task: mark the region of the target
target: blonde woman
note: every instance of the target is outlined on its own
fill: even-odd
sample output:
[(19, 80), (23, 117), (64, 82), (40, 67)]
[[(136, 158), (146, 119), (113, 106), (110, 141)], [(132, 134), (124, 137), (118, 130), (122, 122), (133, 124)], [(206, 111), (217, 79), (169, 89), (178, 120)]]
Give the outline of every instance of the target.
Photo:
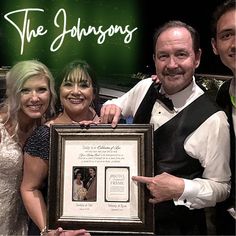
[(1, 104), (0, 115), (0, 234), (5, 235), (27, 235), (27, 215), (24, 209), (20, 194), (20, 184), (22, 180), (22, 170), (23, 158), (22, 149), (26, 140), (32, 133), (35, 128), (45, 122), (47, 118), (54, 113), (54, 106), (56, 95), (54, 88), (54, 80), (48, 68), (40, 62), (35, 60), (17, 62), (7, 74), (6, 79), (6, 100)]

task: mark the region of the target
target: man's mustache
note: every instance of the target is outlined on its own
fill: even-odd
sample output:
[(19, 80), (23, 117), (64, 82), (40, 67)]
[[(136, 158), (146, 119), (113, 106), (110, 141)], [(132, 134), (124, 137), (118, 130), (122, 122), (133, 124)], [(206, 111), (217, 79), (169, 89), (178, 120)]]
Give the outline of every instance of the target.
[(172, 76), (179, 75), (184, 73), (184, 71), (180, 69), (176, 69), (174, 70), (165, 70), (163, 73), (164, 76)]

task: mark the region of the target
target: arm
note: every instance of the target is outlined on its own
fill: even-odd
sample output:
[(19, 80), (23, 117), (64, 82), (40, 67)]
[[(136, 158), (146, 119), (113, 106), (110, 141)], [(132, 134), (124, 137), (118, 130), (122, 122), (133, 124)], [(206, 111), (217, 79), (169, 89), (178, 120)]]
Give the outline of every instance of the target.
[(146, 184), (153, 198), (148, 200), (152, 203), (156, 203), (173, 199), (176, 205), (184, 205), (190, 208), (201, 208), (213, 206), (218, 202), (225, 200), (229, 195), (230, 185), (229, 150), (230, 152), (229, 143), (229, 129), (226, 117), (223, 112), (218, 112), (205, 121), (194, 133), (190, 135), (185, 142), (185, 149), (188, 154), (194, 158), (198, 159), (204, 168), (203, 177), (190, 180), (181, 178), (165, 173), (163, 173), (154, 177), (135, 176), (131, 178), (134, 180)]
[[(185, 184), (183, 195), (174, 203), (179, 204), (183, 204), (191, 208), (200, 208), (214, 206), (218, 202), (224, 201), (229, 196), (230, 188), (230, 176), (231, 174), (229, 165), (230, 149), (230, 144), (229, 127), (225, 113), (220, 111), (210, 117), (191, 135), (186, 139), (184, 147), (187, 153), (194, 158), (198, 158), (204, 169), (202, 178), (197, 178), (193, 180), (184, 180)], [(186, 204), (182, 201), (186, 199)]]
[(27, 211), (30, 217), (38, 227), (40, 231), (45, 227), (46, 223), (46, 204), (43, 197), (41, 190), (42, 186), (48, 175), (48, 169), (49, 147), (49, 133), (50, 131), (48, 126), (41, 126), (35, 129), (31, 137), (27, 141), (24, 148), (24, 159), (23, 178), (21, 186), (21, 192), (23, 201)]
[(26, 153), (24, 156), (24, 165), (23, 180), (21, 186), (21, 192), (23, 201), (27, 211), (30, 217), (35, 223), (41, 231), (45, 227), (46, 223), (46, 205), (43, 198), (41, 190), (40, 190), (42, 185), (48, 174), (48, 161), (42, 159), (38, 157), (34, 157)]
[[(42, 195), (41, 188), (48, 175), (48, 169), (49, 147), (49, 127), (45, 126), (41, 126), (35, 130), (31, 137), (27, 141), (25, 148), (24, 161), (23, 180), (21, 186), (21, 192), (23, 201), (27, 211), (30, 217), (42, 232), (46, 225), (46, 204)], [(91, 236), (85, 229), (66, 231), (59, 227), (57, 230), (53, 230), (47, 235), (56, 235), (87, 236)]]
[(182, 194), (184, 190), (184, 182), (182, 178), (179, 178), (164, 172), (164, 173), (161, 174), (154, 177), (134, 176), (133, 175), (132, 180), (142, 183), (146, 184), (147, 188), (149, 189), (152, 196), (153, 197), (149, 199), (149, 202), (154, 204), (160, 202), (166, 201), (174, 199), (178, 199)]
[(102, 123), (109, 123), (111, 122), (114, 128), (117, 124), (122, 114), (124, 117), (133, 116), (134, 116), (137, 110), (147, 91), (152, 83), (153, 82), (151, 78), (147, 79), (142, 80), (137, 84), (130, 90), (122, 96), (119, 98), (113, 99), (109, 101), (106, 102), (103, 106), (101, 110), (101, 119)]
[(112, 127), (116, 127), (121, 117), (121, 111), (122, 111), (120, 107), (114, 104), (104, 104), (102, 107), (100, 112), (101, 122), (106, 124), (107, 123), (111, 123), (112, 125)]

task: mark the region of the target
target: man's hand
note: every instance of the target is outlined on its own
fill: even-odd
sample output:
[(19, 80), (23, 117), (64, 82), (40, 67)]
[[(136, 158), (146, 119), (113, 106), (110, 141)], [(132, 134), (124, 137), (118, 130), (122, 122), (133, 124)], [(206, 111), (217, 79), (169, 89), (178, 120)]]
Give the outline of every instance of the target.
[(179, 178), (164, 172), (163, 174), (157, 175), (154, 177), (132, 176), (132, 180), (142, 183), (146, 184), (147, 188), (149, 189), (151, 194), (154, 197), (149, 199), (149, 202), (154, 204), (160, 202), (166, 201), (174, 199), (178, 199), (182, 194), (184, 190), (184, 180), (181, 178)]
[(111, 123), (113, 128), (117, 125), (121, 117), (121, 108), (113, 104), (109, 104), (111, 105), (103, 105), (101, 109), (100, 115), (101, 121), (101, 123)]
[(157, 76), (158, 75), (151, 75), (152, 81), (156, 82), (157, 85), (160, 81)]

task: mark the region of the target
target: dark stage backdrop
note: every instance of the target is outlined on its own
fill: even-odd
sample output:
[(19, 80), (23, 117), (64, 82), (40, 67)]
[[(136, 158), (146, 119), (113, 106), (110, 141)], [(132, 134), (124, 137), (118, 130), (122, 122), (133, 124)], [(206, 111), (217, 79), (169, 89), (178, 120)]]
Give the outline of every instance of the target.
[(173, 0), (169, 1), (153, 0), (20, 0), (0, 1), (0, 10), (1, 14), (0, 23), (0, 66), (11, 66), (18, 61), (28, 59), (38, 59), (47, 65), (50, 69), (56, 73), (67, 63), (72, 60), (80, 58), (89, 62), (94, 68), (100, 77), (106, 79), (116, 75), (121, 75), (120, 78), (127, 79), (128, 75), (141, 73), (148, 74), (154, 73), (152, 57), (152, 38), (155, 28), (166, 21), (171, 20), (181, 20), (192, 25), (200, 32), (201, 38), (201, 45), (203, 52), (201, 65), (197, 72), (199, 73), (222, 74), (229, 74), (229, 72), (219, 61), (213, 54), (210, 43), (210, 22), (213, 9), (223, 0), (208, 0), (204, 1), (198, 0)]

